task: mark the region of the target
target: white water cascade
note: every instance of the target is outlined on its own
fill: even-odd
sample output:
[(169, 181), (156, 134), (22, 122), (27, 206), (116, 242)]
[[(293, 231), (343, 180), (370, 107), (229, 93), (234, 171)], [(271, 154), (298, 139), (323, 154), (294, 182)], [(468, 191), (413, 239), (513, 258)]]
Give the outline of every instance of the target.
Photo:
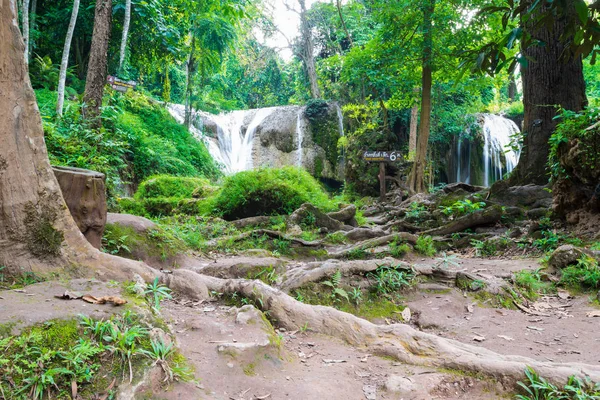
[(513, 121), (498, 115), (483, 114), (481, 121), (482, 130), (481, 139), (458, 139), (449, 160), (448, 182), (460, 182), (488, 186), (503, 178), (505, 174), (510, 173), (517, 165), (520, 153), (511, 147), (515, 135), (519, 133), (519, 129)]

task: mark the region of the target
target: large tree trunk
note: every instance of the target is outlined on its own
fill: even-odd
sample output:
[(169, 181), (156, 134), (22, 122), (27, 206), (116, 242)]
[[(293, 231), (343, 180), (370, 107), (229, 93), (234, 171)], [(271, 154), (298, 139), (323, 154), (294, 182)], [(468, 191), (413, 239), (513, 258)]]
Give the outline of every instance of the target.
[[(418, 114), (419, 108), (418, 104), (416, 102), (411, 109), (411, 113), (409, 129), (409, 155), (408, 157), (409, 161), (414, 160), (416, 151), (417, 141)], [(415, 88), (413, 92), (417, 93), (419, 92), (419, 88)]]
[(78, 13), (80, 0), (74, 0), (72, 12), (64, 46), (60, 70), (58, 86), (58, 96), (56, 110), (58, 115), (62, 116), (63, 109), (67, 69), (70, 51), (70, 48), (75, 27)]
[[(536, 28), (531, 26), (537, 18), (529, 18), (525, 25), (534, 40), (540, 40), (542, 45), (530, 45), (522, 49), (523, 55), (529, 60), (527, 65), (522, 67), (524, 114), (524, 143), (519, 162), (510, 180), (510, 184), (546, 184), (548, 180), (546, 169), (549, 150), (548, 141), (556, 126), (556, 105), (568, 110), (581, 111), (587, 103), (581, 56), (573, 58), (562, 35), (571, 18), (578, 18), (573, 6), (566, 8), (564, 17), (553, 18), (553, 26), (549, 27), (543, 25)], [(543, 6), (539, 12), (544, 12)]]
[(319, 86), (314, 58), (314, 47), (311, 29), (309, 21), (308, 22), (305, 0), (298, 0), (300, 7), (300, 11), (302, 50), (301, 49), (302, 55), (301, 57), (304, 63), (305, 70), (309, 80), (311, 97), (316, 99), (321, 97), (321, 94)]
[(410, 187), (414, 192), (419, 193), (426, 191), (425, 179), (425, 169), (427, 158), (427, 147), (430, 131), (431, 105), (432, 71), (432, 48), (433, 44), (432, 35), (432, 20), (435, 4), (435, 0), (425, 0), (423, 8), (424, 18), (423, 29), (424, 33), (423, 54), (422, 83), (422, 93), (421, 112), (415, 159), (410, 178)]
[[(103, 94), (107, 76), (107, 54), (111, 30), (112, 14), (112, 0), (97, 0), (95, 8), (94, 26), (88, 68), (84, 98), (86, 106), (84, 110), (84, 116), (90, 120), (99, 117), (102, 101)], [(100, 122), (98, 118), (97, 122), (98, 126)]]
[(49, 163), (40, 116), (24, 57), (24, 45), (18, 27), (14, 0), (1, 0), (0, 5), (0, 92), (0, 170), (0, 265), (6, 266), (9, 273), (30, 271), (42, 274), (56, 272), (98, 277), (104, 279), (130, 279), (136, 272), (150, 280), (155, 274), (150, 268), (138, 262), (126, 260), (99, 252), (90, 245), (78, 229), (65, 204), (58, 184)]
[(131, 0), (126, 0), (125, 9), (124, 21), (123, 26), (122, 36), (120, 48), (119, 69), (119, 72), (122, 72), (125, 56), (128, 37), (130, 23), (131, 13)]
[(192, 88), (192, 80), (196, 67), (194, 54), (195, 52), (195, 46), (196, 40), (194, 34), (192, 34), (192, 39), (190, 53), (186, 65), (187, 72), (186, 81), (185, 101), (184, 120), (184, 125), (189, 128), (192, 122)]
[(29, 38), (30, 34), (29, 17), (29, 8), (30, 0), (24, 0), (23, 3), (22, 13), (23, 23), (23, 40), (25, 45), (24, 48), (24, 58), (26, 63), (29, 63), (29, 52), (28, 54), (29, 46)]

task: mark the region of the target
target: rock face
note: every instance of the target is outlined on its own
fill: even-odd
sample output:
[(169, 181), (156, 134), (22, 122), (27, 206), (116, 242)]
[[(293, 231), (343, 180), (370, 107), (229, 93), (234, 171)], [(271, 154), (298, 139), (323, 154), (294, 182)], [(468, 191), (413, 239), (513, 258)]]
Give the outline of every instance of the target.
[(529, 207), (530, 209), (541, 208), (550, 208), (552, 201), (552, 193), (549, 192), (545, 186), (531, 184), (523, 186), (508, 186), (503, 180), (494, 185), (491, 190), (490, 199), (496, 201), (501, 204), (508, 206)]
[(62, 192), (63, 197), (72, 216), (80, 230), (89, 242), (96, 248), (100, 248), (107, 218), (107, 211), (105, 181), (105, 176), (97, 172), (83, 169), (68, 167), (52, 167)]
[(562, 245), (555, 250), (550, 257), (548, 261), (549, 267), (559, 270), (576, 263), (583, 255), (588, 254), (584, 249), (581, 249), (571, 245)]
[[(337, 149), (337, 142), (343, 131), (341, 111), (337, 103), (329, 103), (322, 101), (315, 101), (306, 106), (287, 106), (235, 111), (218, 115), (213, 115), (202, 112), (195, 112), (196, 121), (192, 131), (197, 137), (204, 140), (213, 158), (224, 166), (225, 171), (231, 173), (261, 167), (281, 167), (289, 165), (302, 166), (318, 178), (332, 179), (336, 181), (343, 181), (343, 169)], [(183, 121), (183, 106), (171, 105), (168, 110), (179, 121)]]

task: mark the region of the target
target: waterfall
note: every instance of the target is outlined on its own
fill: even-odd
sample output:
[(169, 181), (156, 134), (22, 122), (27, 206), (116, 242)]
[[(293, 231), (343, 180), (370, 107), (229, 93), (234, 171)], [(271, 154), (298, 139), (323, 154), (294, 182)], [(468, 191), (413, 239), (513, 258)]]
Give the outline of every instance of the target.
[(301, 124), (302, 120), (302, 109), (299, 109), (297, 117), (296, 129), (297, 145), (297, 166), (302, 168), (303, 164), (303, 148), (302, 148), (304, 132)]
[(510, 146), (512, 140), (511, 136), (519, 132), (517, 125), (513, 121), (497, 115), (485, 114), (483, 125), (484, 147), (483, 157), (484, 167), (484, 185), (487, 186), (494, 182), (502, 179), (505, 173), (509, 173), (516, 167), (519, 156)]
[(515, 152), (510, 146), (513, 139), (512, 136), (519, 132), (517, 125), (512, 121), (501, 116), (487, 114), (483, 114), (481, 118), (481, 138), (469, 139), (470, 133), (463, 137), (456, 138), (450, 154), (448, 177), (450, 182), (462, 182), (488, 186), (499, 180), (503, 179), (504, 175), (511, 172), (516, 166), (519, 158), (519, 151)]

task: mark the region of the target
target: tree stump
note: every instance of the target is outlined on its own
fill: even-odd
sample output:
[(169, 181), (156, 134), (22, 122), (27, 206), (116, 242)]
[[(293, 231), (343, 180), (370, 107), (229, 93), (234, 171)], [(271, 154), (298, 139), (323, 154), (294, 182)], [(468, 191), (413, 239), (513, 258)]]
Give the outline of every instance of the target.
[(107, 217), (107, 209), (105, 183), (105, 178), (104, 174), (89, 170), (69, 167), (58, 167), (54, 166), (53, 170), (68, 208), (72, 216), (78, 227), (90, 244), (96, 248), (100, 248), (103, 234), (105, 228)]

